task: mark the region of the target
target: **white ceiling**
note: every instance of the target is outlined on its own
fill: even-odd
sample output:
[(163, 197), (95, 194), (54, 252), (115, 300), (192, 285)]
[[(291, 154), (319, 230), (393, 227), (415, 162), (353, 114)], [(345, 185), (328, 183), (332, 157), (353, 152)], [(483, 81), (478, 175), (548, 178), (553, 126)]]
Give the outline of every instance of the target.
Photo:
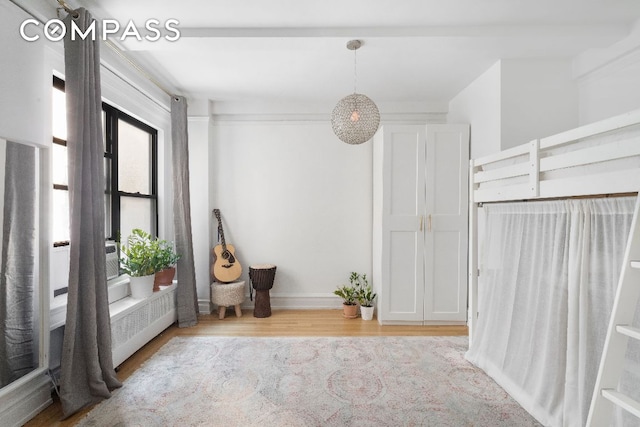
[(257, 101), (334, 102), (353, 91), (354, 53), (346, 49), (346, 41), (356, 38), (363, 40), (363, 47), (357, 53), (357, 90), (378, 102), (446, 103), (500, 58), (571, 58), (590, 49), (607, 47), (628, 35), (640, 15), (640, 2), (633, 0), (330, 0), (312, 2), (304, 0), (135, 0), (68, 0), (72, 6), (85, 6), (97, 19), (114, 18), (125, 24), (131, 19), (141, 28), (150, 17), (163, 21), (173, 18), (178, 20), (181, 37), (178, 41), (139, 42), (128, 39), (120, 44), (130, 57), (184, 95), (217, 101)]

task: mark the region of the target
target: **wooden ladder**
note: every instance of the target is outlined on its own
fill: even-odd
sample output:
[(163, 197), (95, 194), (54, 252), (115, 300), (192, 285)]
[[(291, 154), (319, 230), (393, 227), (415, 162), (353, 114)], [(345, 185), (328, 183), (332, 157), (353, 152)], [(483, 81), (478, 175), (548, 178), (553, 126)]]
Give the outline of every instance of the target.
[(586, 426), (591, 427), (609, 426), (611, 421), (614, 404), (631, 413), (640, 419), (640, 403), (616, 390), (624, 365), (626, 351), (629, 338), (640, 340), (640, 329), (631, 327), (640, 295), (640, 194), (636, 203), (621, 274), (619, 280), (609, 325), (605, 341)]

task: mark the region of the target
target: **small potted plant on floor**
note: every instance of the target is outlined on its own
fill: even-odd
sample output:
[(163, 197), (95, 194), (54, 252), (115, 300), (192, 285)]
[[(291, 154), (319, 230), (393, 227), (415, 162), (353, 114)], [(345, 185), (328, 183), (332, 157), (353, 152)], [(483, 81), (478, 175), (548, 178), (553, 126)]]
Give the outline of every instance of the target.
[(154, 262), (155, 275), (154, 282), (153, 291), (156, 291), (160, 290), (159, 286), (164, 286), (171, 285), (176, 271), (175, 266), (180, 257), (175, 251), (172, 243), (165, 240), (159, 240), (157, 239), (151, 243), (155, 247)]
[(343, 299), (343, 316), (346, 318), (357, 318), (357, 291), (351, 286), (344, 285), (337, 288), (333, 293)]
[(154, 258), (156, 251), (150, 234), (140, 229), (134, 229), (127, 240), (127, 244), (121, 245), (121, 257), (120, 262), (122, 271), (130, 276), (130, 282), (131, 296), (134, 298), (145, 298), (151, 295), (153, 291), (153, 285), (156, 269), (155, 270)]
[(377, 296), (373, 291), (372, 287), (369, 285), (365, 275), (362, 276), (363, 286), (359, 289), (358, 300), (360, 307), (361, 316), (363, 320), (372, 320), (374, 311), (374, 301)]
[(351, 285), (343, 285), (337, 288), (333, 293), (343, 299), (343, 316), (346, 318), (356, 318), (358, 309), (358, 297), (360, 289), (360, 276), (357, 272), (352, 272), (349, 280)]

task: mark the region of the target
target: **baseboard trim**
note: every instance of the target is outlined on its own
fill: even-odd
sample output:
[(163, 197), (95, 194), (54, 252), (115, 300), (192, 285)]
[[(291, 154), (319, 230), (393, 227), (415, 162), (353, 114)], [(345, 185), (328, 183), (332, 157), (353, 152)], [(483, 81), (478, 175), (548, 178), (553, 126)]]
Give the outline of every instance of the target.
[(199, 314), (211, 314), (212, 312), (212, 303), (207, 299), (200, 299), (202, 298), (198, 299), (198, 308)]
[(46, 369), (41, 368), (3, 388), (0, 394), (0, 417), (3, 426), (21, 426), (23, 425), (52, 403), (51, 395), (50, 382), (49, 378), (45, 375)]
[[(272, 309), (339, 309), (343, 306), (341, 300), (337, 297), (331, 294), (297, 294), (275, 293), (270, 293), (270, 301)], [(199, 299), (198, 303), (200, 314), (210, 314), (216, 311), (218, 308), (207, 299)], [(247, 293), (244, 301), (241, 305), (241, 309), (254, 309), (254, 302)]]
[(385, 325), (410, 326), (466, 326), (468, 322), (464, 321), (419, 321), (397, 320), (391, 320), (383, 319), (378, 321), (381, 325)]
[[(338, 309), (342, 307), (342, 303), (340, 299), (334, 296), (330, 296), (325, 294), (306, 295), (292, 294), (279, 294), (277, 293), (270, 295), (271, 309)], [(246, 299), (243, 307), (253, 308), (254, 302)]]
[[(271, 309), (298, 309), (302, 310), (309, 309), (342, 309), (342, 300), (332, 294), (321, 293), (313, 294), (294, 294), (271, 292), (270, 297)], [(427, 325), (431, 326), (444, 325), (466, 325), (467, 321), (442, 320), (444, 321), (422, 321), (384, 320), (378, 322), (383, 325), (416, 325), (420, 326)], [(217, 312), (217, 306), (213, 304), (207, 299), (199, 299), (199, 308), (200, 314), (211, 314)], [(247, 293), (244, 301), (241, 305), (241, 309), (254, 309), (254, 302)]]
[(466, 321), (444, 320), (442, 321), (424, 321), (423, 323), (424, 325), (433, 326), (466, 326), (467, 322)]

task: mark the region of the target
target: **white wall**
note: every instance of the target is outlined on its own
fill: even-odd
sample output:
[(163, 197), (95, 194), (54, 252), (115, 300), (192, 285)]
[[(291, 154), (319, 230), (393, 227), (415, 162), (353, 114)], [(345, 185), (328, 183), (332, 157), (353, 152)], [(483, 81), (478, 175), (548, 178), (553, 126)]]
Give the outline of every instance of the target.
[(500, 150), (501, 132), (501, 63), (497, 62), (451, 100), (449, 104), (448, 123), (470, 123), (471, 158), (481, 157)]
[(588, 51), (574, 58), (554, 59), (505, 59), (496, 63), (453, 98), (449, 104), (448, 122), (467, 122), (471, 124), (471, 157), (475, 158), (567, 130), (585, 124), (628, 112), (640, 108), (640, 20), (627, 37), (608, 47)]
[[(42, 146), (48, 146), (51, 138), (47, 142), (44, 124), (49, 122), (46, 115), (50, 108), (46, 103), (48, 98), (44, 94), (45, 83), (43, 79), (45, 58), (45, 45), (41, 43), (27, 43), (21, 37), (18, 30), (21, 23), (30, 16), (9, 2), (1, 2), (0, 7), (0, 55), (2, 62), (0, 69), (0, 90), (2, 94), (0, 98), (0, 136), (9, 140), (25, 142)], [(51, 78), (47, 88), (51, 89)]]
[(581, 124), (586, 124), (631, 111), (640, 108), (640, 21), (637, 21), (629, 35), (625, 38), (607, 48), (590, 50), (577, 57), (574, 62), (574, 74), (577, 79), (579, 91), (580, 115), (579, 120)]
[(272, 307), (340, 307), (340, 300), (331, 293), (339, 284), (347, 283), (350, 271), (371, 274), (372, 204), (372, 143), (353, 146), (341, 142), (333, 134), (328, 121), (300, 121), (285, 119), (278, 121), (217, 121), (212, 128), (211, 164), (212, 196), (208, 212), (212, 240), (210, 249), (215, 243), (217, 225), (211, 214), (213, 207), (221, 210), (226, 240), (235, 245), (237, 257), (244, 267), (243, 279), (248, 281), (248, 272), (250, 264), (269, 263), (278, 265), (272, 294)]
[(587, 124), (631, 111), (640, 108), (640, 58), (636, 62), (614, 70), (609, 75), (586, 79), (580, 82), (580, 124)]
[(192, 108), (192, 101), (187, 107), (194, 113), (188, 119), (189, 154), (192, 237), (196, 283), (200, 313), (210, 313), (210, 292), (209, 288), (210, 282), (210, 252), (211, 248), (210, 233), (211, 215), (210, 217), (211, 181), (209, 177), (209, 163), (211, 147), (210, 142), (210, 119), (206, 110), (202, 116), (196, 108)]
[(609, 46), (590, 50), (574, 58), (554, 59), (504, 59), (495, 64), (452, 99), (449, 104), (448, 122), (467, 122), (471, 124), (471, 157), (475, 158), (572, 128), (635, 110), (640, 108), (640, 21), (637, 21), (627, 37)]
[(578, 96), (577, 87), (572, 75), (572, 61), (568, 58), (563, 59), (510, 59), (501, 61), (501, 150), (530, 142), (531, 140), (552, 135), (576, 127), (578, 123)]
[(476, 158), (508, 148), (526, 143), (533, 139), (547, 136), (578, 126), (578, 96), (576, 84), (572, 77), (571, 61), (567, 59), (532, 59), (522, 60), (508, 59), (498, 61), (450, 101), (448, 119), (450, 123), (471, 123), (471, 157)]

